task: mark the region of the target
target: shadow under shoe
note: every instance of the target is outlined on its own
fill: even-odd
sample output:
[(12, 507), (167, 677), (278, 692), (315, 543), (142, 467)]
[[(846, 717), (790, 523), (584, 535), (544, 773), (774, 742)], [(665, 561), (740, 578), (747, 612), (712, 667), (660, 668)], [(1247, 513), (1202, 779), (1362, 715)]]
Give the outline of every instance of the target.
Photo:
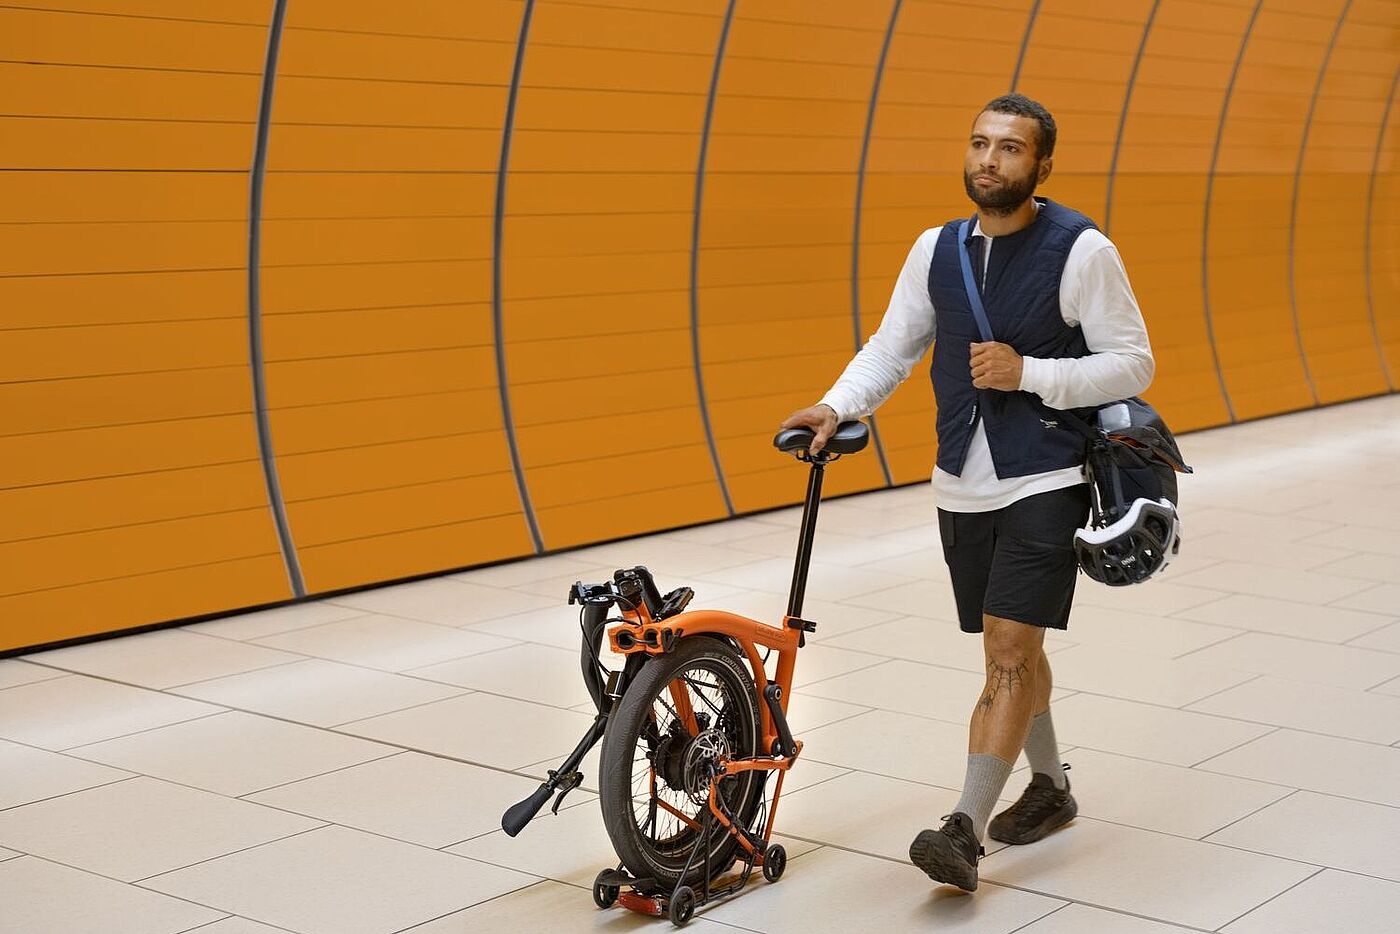
[(985, 852), (977, 841), (970, 816), (961, 811), (944, 817), (945, 824), (937, 830), (925, 829), (918, 834), (910, 847), (910, 861), (935, 881), (954, 885), (966, 891), (975, 891), (978, 886), (977, 861)]
[(1070, 784), (1067, 776), (1065, 789), (1057, 789), (1049, 775), (1034, 772), (1031, 782), (1016, 802), (993, 818), (989, 825), (988, 834), (992, 839), (1009, 844), (1026, 844), (1038, 841), (1077, 816), (1077, 804), (1070, 792)]

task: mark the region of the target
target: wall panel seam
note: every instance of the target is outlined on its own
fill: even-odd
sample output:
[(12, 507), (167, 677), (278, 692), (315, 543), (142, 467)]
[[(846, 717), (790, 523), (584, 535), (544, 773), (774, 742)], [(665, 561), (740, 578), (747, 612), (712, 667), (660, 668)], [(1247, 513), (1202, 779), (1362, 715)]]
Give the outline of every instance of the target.
[(1400, 79), (1400, 65), (1393, 75), (1380, 123), (1368, 186), (1363, 248), (1364, 282), (1366, 291), (1368, 315), (1375, 345), (1388, 388), (1393, 391), (1397, 388), (1385, 354), (1376, 316), (1372, 280), (1373, 275), (1372, 252), (1372, 232), (1374, 217), (1374, 202), (1377, 175), (1391, 111), (1394, 105), (1397, 83)]
[[(855, 199), (852, 244), (851, 296), (855, 352), (859, 353), (862, 345), (860, 286), (860, 262), (863, 192), (872, 130), (876, 112), (883, 73), (903, 0), (894, 0), (875, 72), (858, 167)], [(890, 488), (894, 483), (880, 434), (876, 417), (873, 412), (869, 417), (872, 437), (886, 485)]]
[(306, 597), (304, 580), (288, 520), (276, 464), (268, 411), (261, 322), (260, 283), (261, 216), (274, 87), (287, 0), (275, 0), (270, 24), (256, 128), (253, 162), (250, 175), (248, 260), (247, 268), (249, 348), (256, 432), (269, 506), (272, 512), (281, 553), (294, 598)]
[(1231, 423), (1235, 423), (1237, 419), (1221, 366), (1214, 330), (1210, 298), (1209, 273), (1209, 262), (1210, 218), (1214, 181), (1234, 87), (1255, 25), (1264, 0), (1256, 0), (1255, 4), (1241, 40), (1240, 47), (1225, 90), (1207, 177), (1203, 208), (1201, 262), (1201, 278), (1203, 305), (1207, 334), (1223, 400)]
[(1125, 90), (1123, 105), (1118, 125), (1108, 173), (1103, 229), (1105, 236), (1109, 235), (1115, 181), (1119, 159), (1133, 92), (1146, 46), (1160, 5), (1160, 0), (1153, 0), (1153, 4), (1146, 20)]
[(535, 552), (543, 553), (544, 546), (522, 466), (511, 408), (503, 332), (503, 292), (502, 288), (504, 217), (511, 142), (515, 113), (535, 0), (525, 0), (502, 132), (502, 142), (497, 177), (493, 231), (492, 307), (497, 380), (504, 429), (519, 496)]
[(698, 281), (702, 211), (709, 138), (727, 41), (732, 22), (736, 0), (728, 0), (715, 55), (703, 124), (695, 180), (689, 279), (690, 293), (690, 315), (692, 356), (700, 415), (714, 470), (728, 516), (734, 516), (735, 512), (720, 458), (708, 409), (700, 349), (699, 318), (699, 285)]
[(1028, 19), (1013, 72), (1010, 88), (1012, 92), (1016, 91), (1024, 61), (1040, 6), (1040, 0), (1034, 0), (1029, 11)]
[(1305, 378), (1314, 406), (1320, 402), (1311, 370), (1302, 334), (1297, 305), (1296, 270), (1296, 251), (1298, 207), (1302, 175), (1312, 123), (1314, 118), (1318, 99), (1339, 34), (1352, 4), (1352, 0), (1346, 0), (1336, 21), (1325, 53), (1319, 66), (1302, 133), (1295, 168), (1289, 220), (1288, 269), (1290, 310), (1295, 339)]

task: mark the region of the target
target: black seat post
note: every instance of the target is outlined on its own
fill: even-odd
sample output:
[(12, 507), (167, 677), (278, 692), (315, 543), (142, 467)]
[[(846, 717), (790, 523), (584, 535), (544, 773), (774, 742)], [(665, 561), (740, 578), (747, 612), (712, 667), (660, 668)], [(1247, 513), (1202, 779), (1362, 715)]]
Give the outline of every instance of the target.
[(787, 615), (793, 617), (801, 616), (820, 500), (824, 468), (828, 458), (825, 452), (820, 452), (810, 459), (811, 467), (789, 600)]

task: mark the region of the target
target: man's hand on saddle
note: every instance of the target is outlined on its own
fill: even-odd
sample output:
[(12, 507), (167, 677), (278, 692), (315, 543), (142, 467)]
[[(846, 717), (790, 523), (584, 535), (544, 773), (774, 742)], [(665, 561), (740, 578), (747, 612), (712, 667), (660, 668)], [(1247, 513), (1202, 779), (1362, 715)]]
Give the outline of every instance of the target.
[(973, 385), (978, 388), (1014, 392), (1019, 389), (1022, 375), (1022, 357), (1009, 345), (998, 342), (973, 342), (971, 346), (970, 362)]
[(808, 428), (814, 431), (814, 439), (808, 450), (812, 454), (818, 453), (839, 427), (838, 418), (834, 410), (827, 404), (819, 404), (799, 410), (783, 421), (779, 427), (783, 430), (794, 428)]

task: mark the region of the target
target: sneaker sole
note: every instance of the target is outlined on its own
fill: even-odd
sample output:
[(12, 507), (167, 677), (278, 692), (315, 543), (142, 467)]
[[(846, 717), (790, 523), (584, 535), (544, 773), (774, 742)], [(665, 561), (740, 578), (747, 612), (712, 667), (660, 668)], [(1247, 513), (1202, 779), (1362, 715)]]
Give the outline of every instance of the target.
[(975, 891), (978, 886), (977, 870), (957, 854), (950, 851), (947, 846), (947, 838), (933, 830), (922, 830), (910, 846), (909, 856), (912, 863), (927, 874), (932, 881), (954, 885), (966, 891)]
[(988, 829), (988, 836), (999, 842), (1015, 845), (1023, 845), (1039, 841), (1055, 830), (1067, 824), (1077, 816), (1077, 803), (1071, 798), (1065, 807), (1055, 812), (1039, 825), (1021, 834), (1007, 831), (998, 826), (994, 820)]

